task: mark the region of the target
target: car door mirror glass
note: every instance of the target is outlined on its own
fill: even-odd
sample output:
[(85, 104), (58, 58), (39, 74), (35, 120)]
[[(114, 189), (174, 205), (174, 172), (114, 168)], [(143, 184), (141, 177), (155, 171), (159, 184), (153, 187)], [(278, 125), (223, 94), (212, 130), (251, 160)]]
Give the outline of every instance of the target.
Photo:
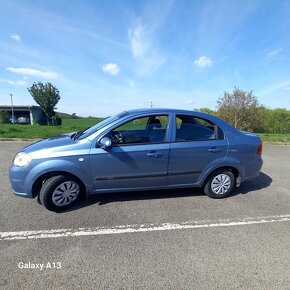
[(100, 141), (99, 143), (100, 147), (104, 149), (108, 149), (112, 147), (112, 142), (110, 138), (108, 137), (103, 137)]

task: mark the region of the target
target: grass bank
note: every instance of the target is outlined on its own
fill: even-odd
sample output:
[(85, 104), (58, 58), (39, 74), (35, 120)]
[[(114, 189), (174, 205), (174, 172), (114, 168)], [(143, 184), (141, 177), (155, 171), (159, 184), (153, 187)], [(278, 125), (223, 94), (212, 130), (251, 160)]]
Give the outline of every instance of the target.
[(275, 143), (289, 143), (290, 145), (290, 134), (259, 134), (264, 142)]
[(0, 127), (0, 138), (3, 139), (15, 138), (26, 139), (41, 139), (51, 137), (65, 133), (71, 132), (78, 131), (94, 125), (104, 119), (90, 118), (83, 118), (81, 119), (63, 119), (62, 126), (41, 126), (35, 125), (1, 124)]

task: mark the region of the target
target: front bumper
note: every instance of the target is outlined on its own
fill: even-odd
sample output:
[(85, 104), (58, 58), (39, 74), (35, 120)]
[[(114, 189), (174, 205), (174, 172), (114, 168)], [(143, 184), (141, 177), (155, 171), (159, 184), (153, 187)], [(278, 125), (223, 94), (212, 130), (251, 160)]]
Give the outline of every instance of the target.
[(26, 168), (18, 167), (11, 165), (9, 173), (9, 177), (13, 193), (19, 196), (28, 198), (32, 198), (32, 184), (27, 184), (27, 180), (28, 172)]
[(32, 196), (29, 196), (27, 193), (23, 192), (25, 193), (21, 192), (17, 192), (12, 188), (13, 193), (18, 196), (26, 198), (32, 198)]

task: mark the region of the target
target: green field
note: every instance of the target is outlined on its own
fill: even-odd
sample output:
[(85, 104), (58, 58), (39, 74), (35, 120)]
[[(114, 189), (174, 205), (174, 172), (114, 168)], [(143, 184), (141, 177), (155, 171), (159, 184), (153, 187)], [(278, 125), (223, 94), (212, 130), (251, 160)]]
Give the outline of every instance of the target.
[[(42, 126), (26, 125), (0, 124), (0, 139), (10, 139), (14, 138), (27, 139), (41, 139), (50, 137), (65, 133), (77, 131), (81, 130), (94, 125), (103, 120), (102, 118), (82, 118), (78, 119), (62, 119), (62, 126)], [(277, 143), (290, 143), (290, 134), (259, 134), (264, 142)]]
[(264, 142), (275, 143), (290, 143), (290, 134), (259, 134)]
[(65, 133), (77, 131), (81, 130), (94, 125), (103, 120), (102, 118), (83, 118), (79, 119), (62, 119), (62, 126), (42, 126), (34, 125), (0, 124), (0, 138), (5, 139), (13, 138), (30, 139), (39, 139), (46, 138), (54, 136)]
[(62, 126), (65, 127), (76, 127), (80, 128), (80, 127), (84, 128), (92, 126), (98, 123), (104, 119), (105, 118), (82, 118), (78, 119), (62, 119)]

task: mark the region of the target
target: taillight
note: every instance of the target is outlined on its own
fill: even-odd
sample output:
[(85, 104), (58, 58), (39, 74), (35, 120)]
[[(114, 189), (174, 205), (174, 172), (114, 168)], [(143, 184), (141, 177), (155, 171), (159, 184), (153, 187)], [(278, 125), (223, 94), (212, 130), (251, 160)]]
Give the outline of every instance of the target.
[(257, 155), (262, 155), (263, 144), (261, 139), (260, 142), (260, 143), (257, 150)]

